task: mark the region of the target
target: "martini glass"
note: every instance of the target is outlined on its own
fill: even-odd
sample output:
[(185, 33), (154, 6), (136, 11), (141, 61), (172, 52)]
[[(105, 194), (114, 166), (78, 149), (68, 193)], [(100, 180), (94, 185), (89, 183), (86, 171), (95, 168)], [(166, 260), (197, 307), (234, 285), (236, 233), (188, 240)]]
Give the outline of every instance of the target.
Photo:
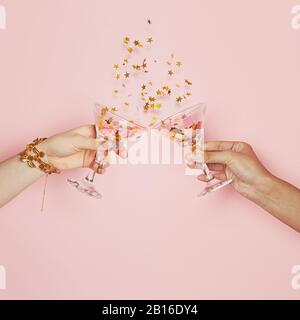
[(198, 168), (202, 169), (207, 178), (207, 183), (203, 191), (198, 196), (200, 197), (217, 190), (231, 183), (231, 179), (223, 181), (216, 179), (210, 171), (204, 160), (204, 120), (206, 109), (206, 103), (199, 103), (175, 114), (161, 121), (152, 128), (159, 130), (163, 134), (168, 136), (173, 141), (177, 142), (183, 147), (185, 156), (192, 156), (194, 162), (196, 162)]
[[(129, 150), (130, 147), (140, 139), (146, 128), (139, 125), (120, 116), (109, 110), (109, 108), (101, 105), (96, 104), (94, 108), (95, 123), (96, 131), (96, 137), (101, 141), (96, 153), (94, 162), (100, 166), (104, 167), (109, 161), (109, 157), (112, 151), (119, 155), (121, 150)], [(68, 179), (68, 183), (79, 191), (91, 197), (98, 199), (102, 198), (101, 194), (97, 189), (94, 183), (97, 169), (90, 171), (82, 180)]]

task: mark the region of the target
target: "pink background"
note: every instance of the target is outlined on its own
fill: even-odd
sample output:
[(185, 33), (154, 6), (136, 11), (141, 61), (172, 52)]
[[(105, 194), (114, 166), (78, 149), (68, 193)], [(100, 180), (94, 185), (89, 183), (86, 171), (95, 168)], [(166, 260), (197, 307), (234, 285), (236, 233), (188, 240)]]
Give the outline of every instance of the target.
[[(7, 11), (7, 31), (0, 30), (0, 54), (1, 160), (16, 153), (36, 136), (45, 136), (83, 124), (92, 122), (90, 106), (96, 99), (108, 99), (111, 91), (111, 66), (121, 57), (120, 40), (126, 35), (142, 34), (147, 17), (152, 19), (156, 42), (160, 52), (176, 52), (185, 63), (185, 71), (194, 82), (194, 98), (209, 101), (207, 138), (244, 140), (251, 143), (266, 166), (274, 173), (299, 186), (300, 182), (299, 161), (299, 108), (300, 32), (291, 28), (291, 9), (298, 1), (248, 0), (138, 1), (63, 0), (1, 0)], [(295, 232), (228, 188), (200, 200), (194, 196), (203, 186), (193, 177), (184, 175), (184, 167), (171, 165), (114, 166), (97, 182), (104, 194), (103, 200), (97, 201), (87, 198), (70, 189), (65, 181), (68, 176), (81, 176), (85, 173), (83, 169), (49, 178), (45, 214), (40, 213), (43, 180), (38, 182), (0, 211), (0, 264), (7, 268), (7, 291), (0, 291), (0, 299), (18, 298), (62, 299), (159, 298), (285, 298), (300, 299), (300, 292), (291, 288), (291, 267), (300, 263), (300, 236)]]

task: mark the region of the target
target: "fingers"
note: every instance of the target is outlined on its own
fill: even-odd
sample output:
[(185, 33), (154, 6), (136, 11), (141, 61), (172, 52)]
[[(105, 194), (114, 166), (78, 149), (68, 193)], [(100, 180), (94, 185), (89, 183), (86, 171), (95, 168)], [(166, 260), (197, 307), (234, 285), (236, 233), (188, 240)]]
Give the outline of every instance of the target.
[(82, 150), (97, 150), (97, 148), (101, 145), (101, 141), (97, 139), (92, 138), (77, 134), (74, 136), (74, 140), (73, 143), (76, 148)]
[(247, 143), (246, 142), (234, 141), (209, 141), (204, 144), (204, 150), (207, 151), (227, 151), (231, 150), (237, 152), (244, 153), (248, 153), (252, 151), (252, 147)]
[(109, 166), (109, 163), (108, 162), (104, 162), (104, 161), (100, 164), (94, 161), (90, 167), (93, 170), (97, 172), (95, 173), (102, 174), (103, 174)]
[(217, 152), (206, 152), (205, 155), (205, 162), (209, 164), (215, 164), (230, 165), (230, 164), (233, 160), (233, 158), (238, 154), (231, 151), (221, 151)]
[[(225, 181), (227, 178), (225, 173), (223, 172), (219, 172), (221, 173), (215, 173), (214, 172), (213, 177), (221, 181)], [(209, 177), (207, 175), (203, 174), (202, 174), (198, 176), (197, 179), (203, 182), (207, 182), (209, 181)]]
[(96, 136), (96, 130), (94, 125), (86, 125), (70, 130), (69, 133), (77, 134), (82, 135), (86, 137), (90, 137), (95, 138)]
[(233, 147), (235, 143), (236, 142), (230, 141), (209, 141), (204, 144), (204, 150), (207, 151), (222, 151), (231, 150)]

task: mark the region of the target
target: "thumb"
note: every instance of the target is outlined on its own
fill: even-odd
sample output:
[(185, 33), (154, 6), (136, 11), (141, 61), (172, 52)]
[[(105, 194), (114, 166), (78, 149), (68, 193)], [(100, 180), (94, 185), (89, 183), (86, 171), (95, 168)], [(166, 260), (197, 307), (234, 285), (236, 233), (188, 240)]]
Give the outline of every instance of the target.
[(211, 163), (229, 165), (233, 161), (235, 156), (236, 156), (236, 153), (232, 151), (216, 151), (214, 152), (205, 152), (205, 162), (207, 163)]
[(80, 135), (76, 135), (74, 138), (74, 139), (73, 143), (76, 148), (83, 150), (97, 150), (101, 143), (102, 142), (98, 139), (87, 137)]

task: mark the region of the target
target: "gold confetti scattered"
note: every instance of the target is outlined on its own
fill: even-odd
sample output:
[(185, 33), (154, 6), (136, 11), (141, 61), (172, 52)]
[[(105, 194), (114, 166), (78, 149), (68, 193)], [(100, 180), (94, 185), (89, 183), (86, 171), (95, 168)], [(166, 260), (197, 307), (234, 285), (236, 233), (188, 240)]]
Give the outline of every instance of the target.
[(179, 88), (181, 87), (180, 84), (176, 84), (176, 87)]
[(176, 98), (176, 102), (178, 103), (182, 102), (182, 96), (181, 98), (180, 96)]
[(157, 99), (154, 97), (149, 97), (149, 101), (152, 102), (153, 102)]
[(186, 96), (191, 96), (191, 94), (192, 93), (188, 92), (187, 91)]
[(109, 108), (107, 107), (103, 107), (101, 110), (101, 115), (104, 116), (109, 110)]
[(146, 85), (144, 83), (141, 88), (143, 89), (141, 90), (145, 90), (146, 89)]
[(114, 64), (114, 69), (117, 69), (115, 70), (119, 69), (119, 65), (118, 64)]
[(170, 61), (166, 61), (166, 65), (167, 63), (170, 67), (172, 64)]
[(130, 41), (130, 39), (127, 35), (125, 38), (124, 36), (123, 43), (127, 45), (128, 45)]
[(127, 48), (127, 51), (131, 54), (133, 52), (133, 48), (132, 47), (128, 47), (130, 48)]
[(157, 96), (160, 96), (164, 93), (160, 90), (157, 90), (156, 93)]
[(131, 75), (127, 72), (124, 74), (125, 78), (129, 78), (130, 76)]
[(117, 112), (118, 111), (117, 107), (112, 107), (111, 111), (113, 112)]
[(153, 42), (153, 38), (152, 37), (148, 37), (147, 42), (151, 44)]
[(125, 58), (123, 61), (123, 66), (124, 66), (128, 63), (128, 59)]
[(116, 74), (116, 79), (120, 80), (119, 79), (121, 78), (121, 75), (120, 74)]
[(158, 103), (155, 104), (155, 109), (160, 109), (162, 106), (162, 104)]
[(190, 80), (185, 80), (185, 83), (188, 85), (192, 85), (192, 82), (188, 81)]
[(154, 84), (150, 81), (148, 81), (148, 84), (151, 86)]
[(134, 43), (134, 45), (138, 47), (139, 48), (143, 48), (143, 46), (140, 42), (139, 40), (135, 40)]
[(117, 94), (119, 91), (118, 89), (114, 89), (113, 92), (113, 93)]
[(182, 66), (182, 62), (181, 61), (177, 61), (176, 64), (177, 67), (181, 67)]
[(151, 120), (155, 122), (156, 120), (157, 122), (157, 117), (155, 116), (153, 116), (152, 115)]
[(141, 66), (139, 65), (132, 65), (133, 69), (137, 70), (141, 70)]
[(168, 73), (169, 76), (171, 76), (175, 73), (171, 70), (169, 70)]
[(127, 108), (129, 105), (129, 103), (128, 102), (124, 102), (124, 104)]

